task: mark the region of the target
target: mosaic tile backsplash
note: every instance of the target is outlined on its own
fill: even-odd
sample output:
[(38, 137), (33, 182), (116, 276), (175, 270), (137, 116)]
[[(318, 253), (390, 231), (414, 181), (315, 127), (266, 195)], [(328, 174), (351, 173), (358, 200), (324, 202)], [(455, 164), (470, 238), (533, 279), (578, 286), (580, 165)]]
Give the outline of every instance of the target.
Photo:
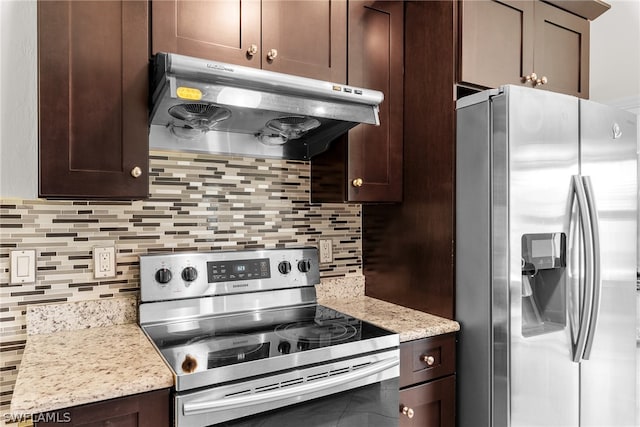
[[(150, 158), (150, 196), (148, 200), (127, 202), (26, 200), (1, 199), (0, 207), (0, 412), (7, 411), (26, 339), (26, 309), (29, 305), (53, 302), (76, 301), (139, 295), (138, 255), (157, 251), (226, 250), (253, 248), (271, 248), (316, 245), (319, 237), (333, 239), (334, 263), (321, 266), (321, 278), (361, 275), (361, 210), (358, 204), (313, 204), (309, 203), (310, 167), (309, 162), (218, 156), (199, 154), (152, 151)], [(10, 285), (9, 254), (12, 249), (36, 249), (36, 284)], [(92, 248), (103, 245), (116, 247), (117, 277), (109, 279), (93, 279)]]

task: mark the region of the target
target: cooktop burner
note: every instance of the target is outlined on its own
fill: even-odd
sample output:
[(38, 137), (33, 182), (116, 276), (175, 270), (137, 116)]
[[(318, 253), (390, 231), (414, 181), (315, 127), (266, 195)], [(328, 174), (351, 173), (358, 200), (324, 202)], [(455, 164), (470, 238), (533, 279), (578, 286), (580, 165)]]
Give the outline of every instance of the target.
[(308, 322), (298, 322), (280, 325), (276, 326), (274, 332), (278, 337), (303, 344), (306, 348), (300, 350), (308, 349), (309, 345), (320, 345), (325, 343), (338, 344), (341, 342), (346, 341), (355, 336), (358, 332), (357, 328), (352, 325), (338, 321), (334, 321), (327, 324), (315, 324)]
[(296, 353), (316, 351), (347, 343), (352, 343), (390, 334), (390, 332), (331, 309), (320, 305), (282, 308), (263, 312), (240, 313), (235, 315), (214, 316), (196, 320), (180, 321), (144, 327), (146, 331), (178, 376), (192, 374), (199, 371), (251, 362), (261, 359), (272, 359), (289, 357)]

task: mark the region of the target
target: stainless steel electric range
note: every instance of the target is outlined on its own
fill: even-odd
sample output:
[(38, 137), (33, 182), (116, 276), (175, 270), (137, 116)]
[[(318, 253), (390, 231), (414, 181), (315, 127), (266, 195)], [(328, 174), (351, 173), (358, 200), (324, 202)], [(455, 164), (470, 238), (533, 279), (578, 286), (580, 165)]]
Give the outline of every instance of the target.
[(399, 338), (397, 334), (317, 304), (314, 284), (319, 283), (318, 253), (314, 248), (221, 252), (176, 253), (140, 256), (141, 293), (140, 324), (173, 371), (175, 377), (174, 410), (173, 418), (176, 426), (302, 426), (373, 426), (388, 427), (398, 423)]

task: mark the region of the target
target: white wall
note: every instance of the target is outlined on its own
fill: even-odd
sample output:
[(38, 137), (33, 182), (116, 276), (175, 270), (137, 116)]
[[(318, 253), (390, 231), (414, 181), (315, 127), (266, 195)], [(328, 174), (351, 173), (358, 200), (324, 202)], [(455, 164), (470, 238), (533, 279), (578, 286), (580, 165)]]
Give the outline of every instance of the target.
[(35, 0), (0, 0), (0, 198), (14, 198), (35, 199), (37, 195), (38, 172), (37, 137), (37, 5)]
[(606, 0), (611, 5), (611, 9), (591, 23), (590, 58), (590, 99), (640, 113), (640, 0)]

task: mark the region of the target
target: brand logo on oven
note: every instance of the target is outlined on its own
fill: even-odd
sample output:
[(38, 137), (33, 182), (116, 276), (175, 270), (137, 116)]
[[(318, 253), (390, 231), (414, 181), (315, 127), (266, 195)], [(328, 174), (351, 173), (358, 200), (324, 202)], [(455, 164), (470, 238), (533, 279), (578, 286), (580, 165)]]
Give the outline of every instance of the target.
[(232, 287), (235, 288), (244, 288), (249, 287), (249, 284), (247, 283), (242, 283), (238, 284), (233, 284)]

